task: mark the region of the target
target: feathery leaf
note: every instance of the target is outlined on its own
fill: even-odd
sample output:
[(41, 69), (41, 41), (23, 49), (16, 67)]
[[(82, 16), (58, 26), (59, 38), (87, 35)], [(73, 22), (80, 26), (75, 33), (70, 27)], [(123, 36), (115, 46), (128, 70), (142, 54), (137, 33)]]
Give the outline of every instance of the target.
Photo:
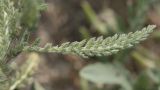
[(119, 35), (117, 34), (111, 37), (105, 38), (104, 38), (101, 36), (97, 38), (94, 37), (88, 40), (83, 40), (79, 42), (75, 41), (76, 42), (68, 42), (61, 44), (63, 45), (57, 46), (52, 46), (52, 44), (47, 44), (42, 48), (43, 47), (32, 46), (28, 46), (24, 47), (24, 51), (28, 51), (43, 52), (51, 52), (67, 54), (75, 54), (83, 57), (86, 58), (90, 56), (97, 56), (110, 55), (116, 53), (121, 50), (127, 48), (131, 47), (135, 44), (139, 43), (141, 41), (145, 40), (147, 37), (153, 30), (156, 26), (154, 25), (149, 25), (149, 26), (144, 28), (140, 31), (137, 31), (133, 33), (132, 32), (128, 34), (123, 34)]

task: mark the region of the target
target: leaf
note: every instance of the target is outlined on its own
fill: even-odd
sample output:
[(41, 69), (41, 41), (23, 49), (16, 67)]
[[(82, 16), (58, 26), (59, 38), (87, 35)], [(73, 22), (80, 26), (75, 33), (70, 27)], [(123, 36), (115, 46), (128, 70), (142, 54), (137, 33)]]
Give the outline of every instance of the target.
[(126, 89), (127, 90), (132, 90), (132, 88), (130, 84), (129, 83), (129, 82), (125, 76), (122, 72), (120, 72), (119, 68), (118, 68), (114, 65), (113, 64), (109, 64), (95, 63), (96, 64), (92, 64), (87, 66), (80, 71), (80, 76), (85, 79), (89, 81), (93, 82), (97, 84), (112, 84), (119, 85)]
[(91, 38), (88, 40), (83, 40), (79, 42), (75, 41), (76, 42), (70, 42), (64, 43), (58, 46), (51, 46), (50, 44), (49, 48), (47, 43), (46, 46), (42, 47), (34, 46), (25, 46), (23, 50), (23, 51), (40, 52), (58, 53), (67, 54), (75, 54), (81, 56), (85, 58), (95, 56), (101, 56), (114, 54), (126, 48), (129, 48), (134, 45), (147, 38), (147, 37), (153, 30), (157, 26), (153, 25), (148, 25), (148, 26), (144, 28), (140, 31), (132, 32), (128, 34), (121, 34), (119, 35), (117, 34), (111, 37), (103, 38), (102, 36), (95, 38), (96, 37)]

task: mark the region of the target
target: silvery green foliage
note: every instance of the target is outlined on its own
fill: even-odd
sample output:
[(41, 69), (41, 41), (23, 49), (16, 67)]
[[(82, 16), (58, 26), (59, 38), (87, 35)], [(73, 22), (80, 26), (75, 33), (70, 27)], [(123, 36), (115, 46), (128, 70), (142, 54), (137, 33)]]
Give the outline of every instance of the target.
[(9, 47), (11, 43), (12, 39), (12, 37), (11, 37), (14, 32), (16, 28), (16, 23), (18, 15), (18, 11), (14, 8), (13, 3), (9, 0), (0, 0), (0, 50), (1, 50), (0, 54), (1, 58), (0, 56), (0, 61), (5, 60), (7, 51), (9, 50)]
[[(22, 52), (23, 45), (24, 46), (25, 46), (28, 40), (26, 37), (27, 35), (28, 37), (29, 32), (27, 28), (22, 26), (21, 26), (22, 24), (21, 19), (27, 17), (27, 15), (23, 17), (23, 12), (24, 13), (26, 13), (24, 9), (28, 8), (26, 9), (32, 10), (27, 6), (28, 7), (24, 7), (21, 3), (21, 1), (25, 1), (26, 3), (28, 2), (33, 3), (33, 1), (31, 0), (0, 0), (0, 90), (13, 90), (8, 87), (19, 81), (13, 80), (15, 81), (11, 82), (15, 77), (14, 73), (12, 72), (17, 72), (15, 71), (13, 71), (8, 62), (8, 61), (12, 59), (13, 60), (18, 54)], [(40, 11), (35, 13), (37, 14), (38, 13), (41, 11), (39, 9), (37, 9), (35, 10)], [(34, 0), (34, 2), (39, 1), (43, 1), (41, 0)], [(35, 4), (38, 5), (42, 5), (40, 4)], [(22, 70), (25, 72), (25, 69)], [(13, 73), (11, 75), (10, 72), (11, 72)], [(21, 75), (24, 76), (24, 73)], [(32, 4), (32, 5), (36, 6), (33, 4)], [(28, 28), (30, 28), (29, 25)], [(24, 22), (23, 24), (25, 24)], [(21, 68), (20, 66), (19, 68)], [(25, 78), (27, 78), (26, 76)], [(15, 88), (17, 88), (16, 86)], [(33, 11), (33, 8), (32, 9)]]
[(12, 36), (16, 29), (16, 23), (18, 16), (19, 13), (18, 12), (14, 7), (12, 2), (9, 0), (0, 0), (0, 66), (2, 70), (5, 63), (5, 61), (7, 57), (6, 58), (8, 51), (9, 53), (11, 41), (13, 40)]
[[(44, 47), (38, 47), (36, 42), (30, 46), (28, 44), (28, 38), (30, 33), (36, 24), (37, 20), (39, 16), (39, 13), (42, 8), (43, 4), (41, 6), (39, 3), (35, 3), (39, 1), (40, 1), (40, 4), (42, 0), (36, 0), (34, 4), (31, 0), (24, 0), (24, 4), (18, 3), (22, 1), (20, 0), (0, 0), (0, 90), (9, 90), (8, 88), (10, 87), (14, 87), (14, 89), (9, 89), (13, 90), (18, 87), (17, 86), (17, 82), (21, 81), (23, 80), (16, 80), (12, 82), (11, 81), (14, 77), (10, 75), (9, 74), (9, 73), (11, 69), (8, 64), (7, 61), (18, 55), (20, 53), (24, 51), (48, 52), (62, 53), (65, 54), (75, 54), (84, 57), (95, 56), (110, 55), (119, 51), (125, 48), (128, 48), (141, 41), (145, 39), (152, 30), (156, 27), (153, 25), (151, 25), (147, 27), (140, 31), (136, 31), (135, 33), (123, 34), (119, 35), (117, 34), (112, 37), (104, 38), (102, 36), (97, 38), (92, 38), (88, 40), (83, 40), (79, 42), (68, 42), (63, 44), (59, 46), (52, 46), (52, 44), (48, 44)], [(28, 16), (31, 12), (35, 12), (34, 15)], [(34, 7), (29, 7), (27, 6), (28, 4), (33, 6)], [(26, 11), (24, 5), (28, 2), (26, 6)], [(26, 76), (23, 73), (22, 76)], [(26, 17), (28, 17), (27, 19), (26, 21)], [(37, 6), (34, 5), (39, 5)], [(24, 13), (29, 13), (27, 14)], [(23, 26), (20, 25), (25, 25)]]
[(121, 34), (119, 35), (117, 34), (111, 37), (105, 38), (101, 37), (103, 36), (96, 38), (92, 38), (88, 40), (83, 40), (79, 42), (75, 41), (76, 42), (68, 42), (61, 44), (63, 45), (57, 46), (52, 46), (52, 44), (48, 44), (44, 46), (46, 47), (38, 47), (33, 45), (31, 46), (26, 46), (24, 49), (24, 51), (28, 51), (43, 52), (51, 52), (67, 54), (75, 54), (83, 57), (86, 58), (90, 56), (97, 56), (110, 55), (116, 53), (121, 50), (127, 48), (131, 47), (135, 44), (139, 43), (141, 41), (145, 40), (147, 37), (153, 30), (156, 26), (154, 25), (150, 25), (140, 30), (142, 31), (137, 31), (133, 33), (132, 32), (128, 34)]
[(19, 14), (18, 11), (14, 8), (13, 3), (9, 0), (0, 0), (0, 88), (1, 90), (5, 90), (7, 87), (9, 83), (8, 82), (7, 74), (9, 70), (8, 71), (8, 67), (6, 63), (7, 55), (10, 51), (10, 49), (11, 41), (13, 40), (12, 36), (16, 29), (16, 23), (18, 15)]

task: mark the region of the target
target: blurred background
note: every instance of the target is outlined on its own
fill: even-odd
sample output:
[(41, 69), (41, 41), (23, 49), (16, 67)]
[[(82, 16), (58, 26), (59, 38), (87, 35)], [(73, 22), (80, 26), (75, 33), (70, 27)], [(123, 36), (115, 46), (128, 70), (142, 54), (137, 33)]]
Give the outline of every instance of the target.
[[(160, 90), (160, 0), (44, 0), (47, 5), (47, 9), (40, 12), (41, 16), (36, 27), (37, 30), (33, 30), (32, 39), (31, 41), (38, 37), (42, 40), (40, 46), (44, 46), (47, 42), (53, 43), (53, 45), (59, 45), (64, 42), (71, 41), (80, 41), (84, 39), (88, 39), (92, 37), (97, 37), (102, 35), (105, 37), (111, 36), (116, 33), (120, 34), (122, 33), (135, 32), (136, 30), (140, 30), (145, 26), (152, 24), (158, 25), (157, 27), (147, 40), (144, 41), (132, 48), (124, 50), (116, 54), (109, 56), (97, 57), (93, 57), (86, 59), (77, 56), (71, 55), (65, 55), (53, 53), (47, 53), (39, 54), (40, 63), (32, 76), (32, 78), (26, 86), (22, 86), (22, 90)], [(34, 8), (29, 5), (33, 5), (28, 3), (28, 10), (30, 10), (30, 17), (32, 17)], [(17, 59), (26, 57), (25, 55), (21, 54)], [(28, 0), (33, 3), (34, 1)], [(31, 20), (35, 18), (31, 18)]]

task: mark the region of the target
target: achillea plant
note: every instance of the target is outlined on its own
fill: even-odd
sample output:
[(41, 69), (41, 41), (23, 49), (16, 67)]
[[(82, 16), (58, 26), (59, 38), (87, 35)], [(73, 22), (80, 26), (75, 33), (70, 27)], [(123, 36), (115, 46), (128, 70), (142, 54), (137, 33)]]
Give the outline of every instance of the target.
[(15, 38), (14, 39), (13, 34), (16, 32), (17, 26), (16, 27), (17, 23), (15, 22), (18, 22), (19, 14), (18, 10), (14, 8), (13, 3), (9, 0), (0, 0), (0, 14), (1, 12), (0, 17), (0, 52), (1, 50), (0, 55), (0, 70), (1, 68), (0, 72), (1, 80), (0, 88), (1, 90), (5, 90), (4, 88), (8, 87), (9, 83), (9, 79), (10, 77), (8, 75), (10, 71), (10, 70), (7, 63), (7, 59), (9, 59), (8, 55), (12, 49), (11, 46), (10, 48), (12, 42)]
[[(150, 25), (142, 29), (142, 30), (127, 34), (121, 34), (119, 35), (117, 34), (111, 37), (106, 38), (100, 37), (96, 38), (92, 38), (88, 40), (83, 40), (79, 42), (75, 41), (76, 42), (68, 42), (63, 44), (59, 46), (53, 46), (49, 43), (44, 46), (46, 47), (38, 47), (38, 44), (33, 43), (35, 44), (29, 45), (28, 42), (28, 37), (31, 31), (30, 28), (36, 24), (32, 22), (32, 25), (28, 24), (31, 22), (27, 21), (21, 21), (25, 14), (23, 14), (27, 12), (29, 13), (31, 11), (23, 10), (25, 6), (25, 1), (27, 2), (31, 1), (32, 3), (32, 0), (24, 0), (24, 2), (21, 2), (17, 0), (19, 3), (16, 2), (16, 3), (11, 0), (0, 0), (0, 52), (0, 90), (13, 90), (17, 88), (17, 86), (23, 82), (23, 80), (27, 78), (28, 73), (23, 73), (20, 77), (22, 76), (22, 78), (13, 80), (14, 76), (13, 74), (11, 77), (10, 73), (12, 70), (9, 65), (8, 61), (13, 60), (19, 53), (24, 52), (45, 52), (56, 53), (69, 54), (73, 54), (87, 58), (91, 56), (97, 56), (110, 55), (116, 53), (121, 50), (127, 48), (131, 47), (136, 44), (146, 39), (148, 35), (152, 32), (155, 27), (155, 25)], [(43, 6), (43, 4), (41, 5), (33, 3), (34, 5), (32, 6), (39, 5), (33, 10), (36, 10), (35, 17), (38, 15), (41, 8), (40, 6)], [(32, 70), (30, 69), (26, 69), (27, 71), (25, 72), (30, 72), (27, 70)], [(15, 3), (19, 5), (16, 7)]]
[(92, 38), (88, 40), (83, 40), (79, 42), (75, 41), (76, 42), (68, 42), (61, 44), (63, 45), (57, 46), (52, 46), (52, 44), (46, 44), (43, 48), (35, 46), (28, 46), (24, 47), (24, 51), (28, 51), (43, 52), (51, 52), (67, 54), (75, 54), (81, 56), (85, 58), (91, 56), (97, 56), (110, 55), (114, 53), (116, 53), (121, 50), (127, 48), (131, 47), (135, 44), (139, 43), (140, 41), (145, 40), (148, 35), (152, 32), (155, 27), (155, 25), (149, 25), (148, 27), (144, 28), (140, 31), (135, 31), (137, 32), (127, 34), (123, 34), (119, 35), (117, 34), (111, 37), (105, 38), (101, 37), (103, 36), (96, 38)]

